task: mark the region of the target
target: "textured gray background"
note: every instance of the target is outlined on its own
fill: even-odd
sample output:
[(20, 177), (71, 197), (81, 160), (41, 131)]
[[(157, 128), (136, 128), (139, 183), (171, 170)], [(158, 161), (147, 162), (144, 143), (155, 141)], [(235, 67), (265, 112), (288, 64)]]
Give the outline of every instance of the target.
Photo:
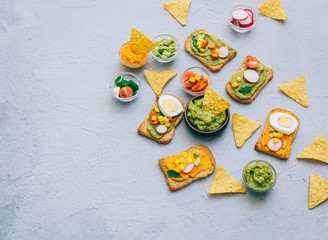
[[(283, 23), (258, 15), (258, 24), (250, 33), (236, 34), (228, 25), (227, 17), (231, 8), (244, 1), (208, 1), (192, 0), (187, 24), (184, 28), (164, 10), (162, 0), (115, 1), (95, 0), (0, 0), (0, 233), (0, 239), (247, 239), (328, 239), (328, 202), (310, 211), (307, 207), (309, 174), (314, 173), (328, 179), (327, 166), (317, 162), (297, 160), (296, 156), (322, 132), (328, 140), (327, 109), (327, 17), (328, 1), (282, 1), (289, 19)], [(142, 71), (146, 69), (158, 71), (166, 69), (178, 70), (178, 74), (165, 88), (163, 92), (176, 95), (187, 103), (191, 97), (184, 93), (179, 84), (179, 77), (187, 67), (202, 65), (183, 50), (183, 42), (191, 32), (201, 28), (205, 28), (238, 50), (238, 55), (219, 72), (214, 74), (213, 88), (232, 103), (231, 111), (262, 122), (272, 108), (281, 107), (290, 110), (299, 116), (301, 123), (298, 135), (293, 144), (292, 154), (288, 160), (282, 160), (257, 152), (253, 148), (262, 127), (239, 150), (235, 145), (230, 122), (225, 131), (215, 137), (200, 137), (193, 134), (182, 121), (170, 145), (161, 145), (137, 134), (137, 127), (148, 114), (155, 96), (145, 79)], [(230, 194), (222, 196), (208, 196), (208, 191), (214, 175), (173, 193), (169, 191), (163, 174), (158, 166), (157, 160), (166, 155), (178, 153), (196, 144), (205, 144), (211, 148), (219, 164), (241, 183), (241, 170), (247, 162), (256, 159), (266, 160), (274, 165), (278, 173), (278, 180), (274, 188), (266, 194)], [(170, 33), (178, 39), (182, 49), (175, 61), (169, 64), (160, 64), (151, 59), (142, 69), (132, 70), (123, 67), (118, 57), (118, 49), (129, 37), (131, 27), (135, 27), (151, 38), (162, 33)], [(225, 83), (249, 53), (274, 70), (274, 77), (251, 105), (242, 105), (230, 99), (224, 89)], [(123, 104), (112, 98), (108, 88), (112, 77), (123, 71), (131, 71), (143, 79), (139, 98), (128, 104)], [(278, 85), (293, 80), (303, 73), (306, 77), (310, 108), (304, 108), (279, 91)], [(265, 1), (249, 1), (248, 5), (256, 9)]]

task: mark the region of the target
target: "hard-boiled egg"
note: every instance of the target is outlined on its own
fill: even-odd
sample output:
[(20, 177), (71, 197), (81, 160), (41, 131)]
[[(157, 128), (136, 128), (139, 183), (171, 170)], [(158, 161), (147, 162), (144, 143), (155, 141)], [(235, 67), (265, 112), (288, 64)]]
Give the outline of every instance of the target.
[(275, 113), (271, 115), (269, 120), (272, 127), (276, 130), (284, 134), (288, 135), (294, 132), (298, 125), (298, 121), (292, 116), (288, 114), (284, 113)]
[(159, 97), (158, 104), (158, 105), (161, 111), (164, 115), (168, 117), (172, 117), (177, 115), (181, 113), (183, 110), (183, 108), (181, 102), (176, 98), (172, 96), (168, 95), (162, 95)]

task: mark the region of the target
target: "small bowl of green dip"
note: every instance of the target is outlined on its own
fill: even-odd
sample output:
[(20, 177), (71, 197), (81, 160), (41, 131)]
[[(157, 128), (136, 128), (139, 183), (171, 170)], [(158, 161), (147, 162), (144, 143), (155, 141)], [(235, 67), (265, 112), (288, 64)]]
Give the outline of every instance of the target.
[(276, 183), (277, 175), (276, 171), (272, 165), (265, 161), (261, 160), (255, 160), (250, 162), (244, 167), (242, 175), (243, 175), (243, 180), (246, 186), (251, 190), (257, 192), (266, 192), (272, 188), (275, 184)]
[(217, 114), (214, 114), (203, 109), (203, 101), (204, 95), (203, 95), (192, 98), (185, 109), (184, 118), (189, 128), (198, 133), (202, 135), (211, 135), (217, 133), (225, 128), (228, 124), (230, 118), (230, 114), (229, 109), (227, 109), (221, 113)]
[(162, 63), (167, 63), (173, 61), (176, 57), (179, 50), (179, 44), (177, 40), (172, 36), (168, 34), (162, 34), (157, 36), (152, 40), (156, 42), (157, 42), (157, 46), (151, 51), (152, 56), (159, 62)]

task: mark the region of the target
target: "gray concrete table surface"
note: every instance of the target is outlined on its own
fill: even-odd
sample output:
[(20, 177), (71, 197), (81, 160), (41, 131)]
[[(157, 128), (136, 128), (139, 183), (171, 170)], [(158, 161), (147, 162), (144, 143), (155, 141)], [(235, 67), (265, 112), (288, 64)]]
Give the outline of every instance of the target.
[[(234, 32), (228, 25), (228, 14), (234, 5), (245, 4), (256, 9), (265, 1), (193, 0), (190, 7), (187, 25), (183, 27), (163, 8), (164, 0), (107, 1), (103, 0), (0, 0), (0, 218), (0, 239), (249, 239), (328, 239), (328, 202), (312, 210), (307, 208), (309, 181), (309, 175), (313, 173), (328, 179), (327, 165), (314, 161), (296, 160), (297, 155), (321, 133), (328, 139), (327, 114), (328, 106), (327, 75), (328, 55), (326, 22), (328, 1), (281, 0), (289, 19), (283, 23), (265, 17), (256, 10), (258, 21), (254, 29), (245, 35)], [(137, 128), (148, 114), (155, 95), (143, 75), (143, 69), (158, 71), (168, 69), (179, 71), (177, 75), (162, 91), (178, 96), (186, 103), (192, 98), (181, 89), (179, 79), (185, 68), (202, 65), (183, 50), (185, 38), (196, 29), (206, 29), (232, 46), (239, 52), (219, 73), (213, 73), (213, 89), (232, 103), (230, 110), (263, 123), (269, 111), (277, 107), (286, 108), (299, 116), (301, 123), (289, 160), (281, 160), (254, 150), (254, 144), (260, 135), (263, 125), (239, 150), (235, 145), (231, 124), (216, 137), (200, 137), (191, 132), (183, 121), (178, 127), (171, 144), (163, 145), (137, 134)], [(210, 176), (176, 192), (170, 192), (157, 160), (164, 156), (178, 153), (196, 144), (205, 144), (211, 149), (217, 160), (237, 181), (242, 182), (242, 169), (250, 160), (261, 159), (271, 162), (278, 172), (278, 181), (273, 189), (265, 194), (246, 193), (209, 196), (208, 192), (214, 176)], [(177, 38), (181, 47), (176, 60), (169, 64), (160, 64), (152, 59), (142, 68), (134, 70), (123, 66), (118, 57), (118, 50), (129, 37), (133, 26), (151, 38), (162, 33), (169, 33)], [(225, 91), (225, 84), (247, 55), (253, 55), (274, 71), (274, 78), (262, 91), (251, 105), (242, 105), (232, 100)], [(139, 98), (128, 104), (123, 104), (114, 99), (109, 91), (109, 83), (115, 75), (124, 71), (135, 73), (143, 80)], [(305, 108), (283, 94), (277, 87), (305, 74), (310, 108)]]

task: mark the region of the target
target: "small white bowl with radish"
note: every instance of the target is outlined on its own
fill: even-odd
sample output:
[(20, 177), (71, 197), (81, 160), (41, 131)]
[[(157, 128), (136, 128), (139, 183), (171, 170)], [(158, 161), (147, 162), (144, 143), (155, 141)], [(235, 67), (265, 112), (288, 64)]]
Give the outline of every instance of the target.
[(252, 8), (244, 6), (235, 6), (231, 12), (229, 21), (232, 29), (238, 32), (247, 32), (249, 31), (255, 26), (256, 22), (256, 16), (255, 12)]

